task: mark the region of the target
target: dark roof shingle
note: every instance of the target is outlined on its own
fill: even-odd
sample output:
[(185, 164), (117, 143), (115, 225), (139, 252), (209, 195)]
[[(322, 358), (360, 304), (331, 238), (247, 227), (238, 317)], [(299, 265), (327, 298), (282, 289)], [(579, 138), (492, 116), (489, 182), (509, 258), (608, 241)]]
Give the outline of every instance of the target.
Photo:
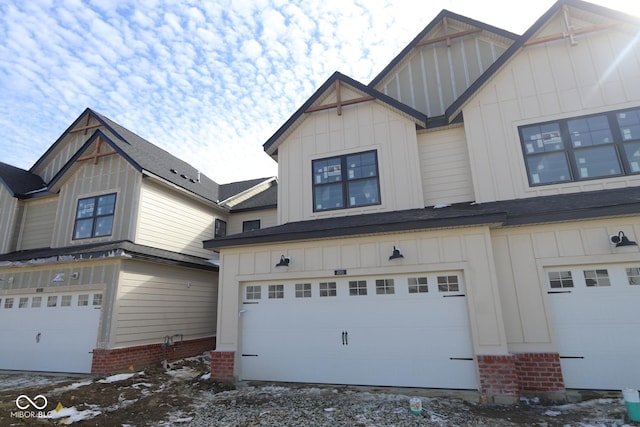
[(22, 198), (27, 197), (29, 194), (46, 188), (46, 184), (40, 176), (30, 172), (2, 162), (0, 162), (0, 180), (15, 197)]

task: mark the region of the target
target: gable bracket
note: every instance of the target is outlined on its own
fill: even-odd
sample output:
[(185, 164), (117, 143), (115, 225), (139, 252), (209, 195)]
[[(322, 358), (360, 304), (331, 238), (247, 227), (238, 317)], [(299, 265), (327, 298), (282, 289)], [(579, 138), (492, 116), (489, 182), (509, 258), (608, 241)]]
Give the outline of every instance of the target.
[(447, 47), (450, 47), (452, 39), (459, 38), (472, 34), (482, 32), (482, 29), (478, 28), (462, 31), (454, 33), (449, 33), (449, 29), (448, 24), (447, 17), (443, 17), (443, 23), (445, 35), (438, 37), (422, 41), (416, 44), (415, 47), (418, 48), (424, 46), (431, 45), (442, 41), (446, 41)]
[(76, 128), (69, 131), (69, 133), (74, 133), (84, 131), (86, 136), (87, 130), (103, 126), (102, 124), (95, 124), (93, 125), (89, 125), (82, 127)]
[(524, 43), (524, 46), (528, 46), (547, 42), (557, 40), (568, 38), (572, 46), (578, 45), (575, 39), (575, 36), (608, 29), (615, 27), (621, 26), (623, 22), (614, 22), (606, 24), (599, 24), (577, 29), (571, 24), (571, 17), (569, 14), (569, 9), (567, 5), (563, 5), (563, 14), (566, 31), (561, 33), (541, 37), (529, 40)]
[(334, 103), (322, 105), (311, 107), (305, 110), (305, 113), (310, 113), (329, 109), (336, 108), (338, 115), (342, 115), (342, 107), (345, 106), (354, 104), (364, 102), (375, 100), (375, 97), (369, 96), (361, 97), (343, 101), (341, 98), (340, 81), (337, 79), (335, 83), (336, 87), (336, 102)]
[(76, 160), (78, 162), (88, 160), (93, 160), (95, 165), (97, 165), (100, 158), (116, 154), (119, 154), (113, 150), (105, 152), (100, 152), (101, 147), (103, 141), (101, 137), (97, 137), (97, 145), (95, 151), (91, 154), (86, 156), (80, 157)]

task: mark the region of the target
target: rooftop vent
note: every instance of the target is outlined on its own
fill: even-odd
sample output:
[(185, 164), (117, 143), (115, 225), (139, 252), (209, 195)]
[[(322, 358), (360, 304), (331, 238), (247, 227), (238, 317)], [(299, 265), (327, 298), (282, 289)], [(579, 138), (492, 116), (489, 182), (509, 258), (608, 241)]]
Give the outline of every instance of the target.
[(171, 167), (170, 172), (172, 172), (173, 174), (177, 174), (177, 170), (172, 168)]

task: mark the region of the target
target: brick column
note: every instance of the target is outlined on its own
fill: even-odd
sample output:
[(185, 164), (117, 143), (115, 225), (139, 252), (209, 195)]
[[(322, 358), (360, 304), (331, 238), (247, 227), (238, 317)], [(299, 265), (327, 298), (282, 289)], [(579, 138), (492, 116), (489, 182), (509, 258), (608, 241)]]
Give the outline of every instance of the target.
[(557, 353), (515, 353), (516, 361), (516, 367), (520, 381), (520, 387), (523, 392), (554, 393), (564, 393), (565, 389), (559, 354)]
[(520, 388), (516, 364), (516, 357), (513, 355), (478, 355), (477, 360), (479, 373), (480, 387), (480, 391), (488, 403), (515, 403), (520, 395)]
[(231, 351), (211, 351), (211, 379), (214, 380), (224, 382), (234, 382), (234, 372), (235, 352)]

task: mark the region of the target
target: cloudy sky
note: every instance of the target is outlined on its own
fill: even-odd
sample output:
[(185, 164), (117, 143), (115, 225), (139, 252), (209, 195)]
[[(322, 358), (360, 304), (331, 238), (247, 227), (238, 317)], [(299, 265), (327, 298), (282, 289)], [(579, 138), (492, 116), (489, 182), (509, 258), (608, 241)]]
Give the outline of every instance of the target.
[[(277, 165), (262, 151), (263, 144), (336, 69), (366, 84), (443, 9), (521, 34), (553, 4), (553, 0), (203, 0), (0, 0), (0, 160), (28, 170), (85, 108), (90, 107), (191, 164), (219, 183), (276, 175)], [(640, 2), (633, 0), (595, 0), (600, 4), (640, 17)]]

